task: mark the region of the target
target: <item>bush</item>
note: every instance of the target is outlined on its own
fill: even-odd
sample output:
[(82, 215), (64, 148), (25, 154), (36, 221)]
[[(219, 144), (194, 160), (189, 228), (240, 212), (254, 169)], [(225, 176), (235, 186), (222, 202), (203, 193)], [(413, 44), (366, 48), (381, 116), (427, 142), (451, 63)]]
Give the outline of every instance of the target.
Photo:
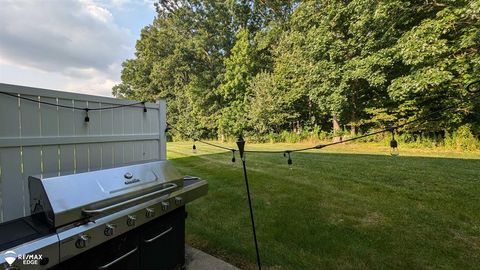
[(296, 143), (301, 141), (301, 135), (298, 134), (294, 132), (290, 132), (285, 130), (280, 133), (280, 140), (283, 142), (292, 143)]
[[(463, 151), (472, 151), (480, 149), (480, 142), (477, 137), (473, 134), (471, 125), (463, 125), (453, 133), (446, 131), (444, 135), (441, 133), (396, 133), (395, 137), (399, 144), (415, 148), (427, 148), (444, 147), (448, 149), (453, 149)], [(262, 142), (278, 143), (282, 142), (289, 143), (296, 143), (303, 142), (312, 144), (316, 144), (320, 142), (331, 141), (334, 134), (321, 130), (318, 126), (309, 131), (304, 128), (300, 133), (285, 130), (279, 133), (271, 133), (264, 135), (251, 132), (246, 134), (246, 139), (251, 142), (264, 143)], [(389, 146), (391, 138), (391, 134), (387, 132), (364, 138), (357, 141), (359, 143), (382, 143)], [(234, 142), (237, 138), (227, 138), (228, 141)], [(367, 132), (373, 132), (377, 130), (371, 130)], [(360, 132), (357, 136), (363, 135)]]
[[(477, 138), (473, 135), (471, 127), (472, 126), (468, 124), (460, 127), (457, 130), (453, 135), (453, 137), (448, 139), (448, 143), (450, 147), (460, 150), (472, 151), (480, 148), (479, 142)], [(445, 139), (445, 144), (447, 144), (447, 139)]]

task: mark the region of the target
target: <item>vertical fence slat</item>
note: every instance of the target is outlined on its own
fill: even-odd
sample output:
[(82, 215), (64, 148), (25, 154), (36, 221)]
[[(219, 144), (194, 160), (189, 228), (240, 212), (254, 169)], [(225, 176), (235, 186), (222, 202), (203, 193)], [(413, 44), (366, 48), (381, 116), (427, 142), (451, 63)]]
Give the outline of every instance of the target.
[[(57, 107), (52, 106), (43, 104), (40, 104), (40, 116), (41, 132), (41, 136), (58, 136), (59, 132), (59, 125)], [(51, 98), (47, 98), (41, 97), (40, 99), (41, 101), (56, 104), (58, 100)]]
[(97, 144), (90, 144), (89, 147), (89, 170), (97, 170), (102, 168), (102, 147), (100, 143), (95, 143)]
[(151, 109), (146, 113), (148, 113), (149, 121), (149, 133), (152, 134), (158, 134), (159, 132), (159, 118), (158, 120), (159, 114), (158, 109)]
[(115, 111), (113, 114), (113, 133), (117, 135), (123, 135), (124, 133), (124, 116), (123, 112), (124, 108), (117, 108), (119, 109), (115, 109)]
[[(107, 109), (109, 110), (104, 110), (100, 111), (102, 125), (101, 126), (101, 134), (104, 135), (109, 135), (114, 134), (114, 122), (113, 109)], [(113, 106), (113, 104), (102, 104), (102, 107), (109, 107)]]
[(143, 141), (145, 142), (142, 142), (145, 155), (145, 160), (150, 160), (151, 158), (151, 150), (149, 146), (149, 142), (147, 141)]
[(124, 163), (130, 163), (134, 161), (134, 143), (132, 142), (125, 142), (124, 145)]
[[(62, 136), (71, 136), (75, 135), (75, 131), (74, 110), (72, 109), (60, 107), (58, 108), (59, 130), (59, 135)], [(68, 106), (73, 106), (73, 101), (71, 100), (59, 99), (58, 102), (59, 105)]]
[(120, 166), (125, 163), (124, 154), (124, 147), (123, 143), (115, 143), (114, 146), (114, 165), (116, 166)]
[[(30, 176), (39, 175), (41, 172), (41, 146), (34, 146), (32, 147), (23, 147), (22, 153), (23, 159), (22, 157), (23, 163), (23, 177), (24, 185), (28, 188), (28, 177)], [(30, 210), (29, 209), (30, 204), (29, 201), (29, 193), (25, 191), (24, 197), (26, 210), (24, 211), (28, 214)]]
[(85, 172), (89, 170), (88, 153), (88, 145), (86, 144), (78, 144), (76, 145), (75, 146), (75, 162), (76, 166), (75, 171), (76, 173)]
[(124, 134), (134, 134), (134, 117), (133, 119), (134, 114), (134, 110), (138, 108), (128, 107), (124, 107), (123, 111), (124, 113), (124, 122), (123, 120), (124, 126)]
[(2, 184), (2, 195), (3, 217), (4, 221), (11, 220), (23, 216), (25, 207), (23, 198), (24, 194), (24, 188), (22, 180), (20, 147), (13, 147), (9, 148), (2, 148), (0, 151), (0, 158), (2, 166), (1, 182)]
[[(19, 137), (20, 133), (19, 111), (18, 98), (8, 96), (4, 95), (0, 95), (0, 138), (5, 137)], [(7, 160), (4, 164), (2, 161), (2, 156), (7, 156), (8, 160), (15, 157), (8, 157), (7, 148), (0, 148), (0, 172), (1, 170), (0, 179), (0, 222), (8, 220), (6, 219), (11, 217), (11, 213), (6, 213), (6, 208), (10, 205), (4, 202), (9, 198), (8, 196), (10, 183), (7, 183), (5, 177), (4, 167), (9, 165)]]
[(59, 155), (60, 161), (60, 173), (61, 175), (70, 174), (74, 172), (75, 166), (74, 168), (75, 162), (74, 149), (74, 145), (61, 145), (60, 148), (60, 157)]
[(133, 156), (134, 161), (140, 161), (145, 160), (144, 155), (144, 150), (143, 143), (141, 142), (133, 142), (134, 158)]
[(147, 114), (143, 112), (143, 108), (134, 107), (130, 107), (132, 120), (133, 127), (132, 134), (142, 134), (143, 132), (143, 123), (142, 119), (144, 114)]
[(59, 172), (59, 165), (58, 146), (56, 145), (50, 145), (46, 146), (42, 146), (42, 165), (43, 169), (42, 173), (51, 175), (60, 173)]
[(102, 168), (110, 168), (114, 166), (114, 144), (112, 143), (104, 143), (101, 145), (102, 149)]
[[(41, 122), (40, 115), (40, 111), (38, 102), (34, 102), (27, 100), (20, 100), (21, 125), (21, 137), (36, 137), (41, 135), (40, 120)], [(23, 96), (30, 99), (38, 100), (38, 96)]]
[(158, 141), (149, 141), (150, 155), (150, 159), (158, 159), (159, 157)]
[(5, 137), (19, 137), (20, 133), (19, 120), (19, 116), (18, 99), (10, 96), (0, 95), (0, 122), (1, 126), (0, 131), (0, 138)]

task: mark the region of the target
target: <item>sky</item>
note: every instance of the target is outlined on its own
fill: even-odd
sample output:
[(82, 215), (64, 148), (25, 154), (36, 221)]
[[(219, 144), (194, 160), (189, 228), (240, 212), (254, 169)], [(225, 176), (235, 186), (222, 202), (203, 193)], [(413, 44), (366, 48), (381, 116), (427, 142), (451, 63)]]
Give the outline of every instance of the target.
[(111, 96), (111, 87), (120, 82), (121, 64), (124, 60), (134, 57), (135, 43), (140, 36), (140, 32), (142, 28), (152, 23), (155, 15), (154, 0), (0, 0), (0, 83), (4, 83), (105, 96)]

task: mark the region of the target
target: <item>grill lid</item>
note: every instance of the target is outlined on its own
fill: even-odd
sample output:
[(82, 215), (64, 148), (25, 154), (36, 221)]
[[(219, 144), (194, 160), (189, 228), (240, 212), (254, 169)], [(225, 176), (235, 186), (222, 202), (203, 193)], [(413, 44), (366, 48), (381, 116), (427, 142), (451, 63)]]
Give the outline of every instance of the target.
[(51, 177), (33, 176), (29, 177), (29, 185), (32, 214), (38, 217), (45, 218), (49, 226), (57, 228), (87, 218), (97, 215), (102, 215), (123, 209), (159, 196), (165, 195), (183, 186), (183, 177), (169, 161), (155, 161), (145, 163), (68, 175)]

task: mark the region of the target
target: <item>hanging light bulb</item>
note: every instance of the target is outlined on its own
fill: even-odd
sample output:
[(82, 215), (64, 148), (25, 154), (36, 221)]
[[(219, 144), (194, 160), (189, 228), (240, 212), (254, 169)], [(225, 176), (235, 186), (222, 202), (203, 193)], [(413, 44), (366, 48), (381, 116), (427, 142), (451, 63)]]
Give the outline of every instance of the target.
[(288, 157), (287, 164), (288, 164), (290, 169), (292, 169), (292, 167), (293, 161), (292, 161), (290, 153), (291, 153), (290, 151), (286, 151), (284, 154), (284, 155), (288, 155)]
[(146, 113), (147, 111), (147, 106), (146, 108), (145, 102), (142, 102), (143, 108), (143, 112)]
[(193, 154), (196, 154), (197, 152), (196, 143), (195, 145), (196, 139), (194, 139), (193, 146), (192, 145), (192, 150)]
[(392, 140), (390, 141), (390, 145), (391, 149), (390, 150), (390, 154), (393, 156), (398, 156), (399, 154), (398, 147), (398, 143), (395, 139), (395, 130), (393, 129), (391, 129), (392, 136)]
[(88, 113), (89, 109), (87, 108), (85, 108), (86, 115), (84, 120), (87, 124), (88, 123), (90, 119)]
[(232, 163), (235, 163), (236, 160), (235, 155), (235, 151), (237, 150), (232, 150), (232, 160), (231, 158)]

